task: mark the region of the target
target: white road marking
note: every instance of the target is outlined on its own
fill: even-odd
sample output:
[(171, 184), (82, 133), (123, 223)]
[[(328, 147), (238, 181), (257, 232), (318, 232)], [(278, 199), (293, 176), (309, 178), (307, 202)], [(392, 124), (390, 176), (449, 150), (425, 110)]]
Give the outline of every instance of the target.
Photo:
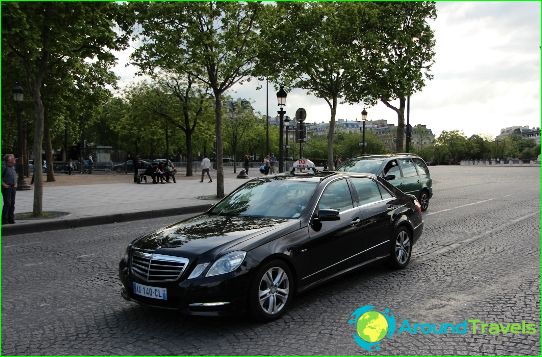
[[(490, 198), (492, 199), (483, 200), (471, 203), (458, 206), (451, 208), (438, 211), (434, 212), (427, 213), (426, 216), (428, 216), (436, 214), (450, 211), (465, 207), (479, 204), (495, 200), (497, 198)], [(505, 197), (507, 196), (502, 196)]]
[(446, 253), (455, 249), (461, 246), (466, 243), (470, 243), (476, 240), (483, 238), (503, 229), (530, 218), (534, 216), (538, 216), (539, 212), (535, 212), (512, 220), (500, 226), (496, 227), (492, 229), (476, 235), (472, 237), (461, 240), (448, 245), (436, 251), (430, 253), (414, 260), (417, 262), (423, 262), (430, 259), (434, 258), (436, 256)]
[(33, 242), (29, 243), (17, 244), (6, 245), (8, 246), (3, 246), (2, 249), (16, 247), (21, 247), (28, 246), (32, 245), (41, 244), (41, 242)]

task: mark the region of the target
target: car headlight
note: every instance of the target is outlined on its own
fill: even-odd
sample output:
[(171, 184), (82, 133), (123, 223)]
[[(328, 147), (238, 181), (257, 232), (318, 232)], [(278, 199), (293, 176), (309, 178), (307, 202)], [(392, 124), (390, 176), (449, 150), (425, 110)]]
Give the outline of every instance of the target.
[(224, 274), (231, 272), (238, 268), (242, 263), (247, 253), (243, 251), (232, 252), (227, 254), (216, 260), (207, 273), (206, 276), (207, 277)]
[(210, 263), (201, 263), (203, 264), (198, 264), (191, 273), (188, 278), (189, 279), (198, 278), (196, 277), (200, 276), (205, 269), (209, 264)]

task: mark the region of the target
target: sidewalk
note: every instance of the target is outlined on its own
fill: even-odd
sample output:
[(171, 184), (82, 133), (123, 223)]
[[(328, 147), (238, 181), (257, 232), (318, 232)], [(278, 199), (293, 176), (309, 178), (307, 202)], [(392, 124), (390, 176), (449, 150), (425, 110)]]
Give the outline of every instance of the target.
[[(55, 218), (45, 219), (17, 219), (15, 224), (2, 226), (2, 235), (9, 235), (109, 223), (164, 216), (202, 212), (218, 201), (216, 197), (216, 171), (210, 172), (214, 182), (209, 183), (207, 177), (202, 184), (199, 170), (191, 177), (183, 176), (183, 172), (177, 175), (177, 183), (153, 184), (151, 179), (148, 184), (135, 184), (131, 175), (118, 174), (94, 175), (68, 175), (61, 173), (56, 174), (57, 181), (52, 183), (44, 183), (43, 196), (43, 212), (64, 212), (69, 214)], [(32, 212), (34, 189), (27, 191), (17, 191), (16, 198), (15, 213)], [(225, 168), (224, 190), (226, 195), (248, 180), (236, 178), (232, 168)], [(256, 169), (249, 174), (256, 174)]]

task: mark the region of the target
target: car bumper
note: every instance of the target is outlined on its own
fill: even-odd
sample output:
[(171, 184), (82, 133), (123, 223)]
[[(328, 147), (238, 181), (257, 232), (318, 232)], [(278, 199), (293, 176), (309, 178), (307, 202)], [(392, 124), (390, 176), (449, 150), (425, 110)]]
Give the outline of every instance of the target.
[[(250, 281), (248, 271), (226, 274), (219, 276), (198, 278), (188, 280), (184, 278), (174, 282), (148, 282), (142, 279), (135, 277), (129, 273), (128, 267), (123, 266), (122, 261), (119, 267), (119, 276), (122, 283), (121, 296), (127, 300), (132, 301), (148, 306), (159, 308), (180, 310), (184, 314), (195, 315), (212, 316), (240, 314), (246, 310), (248, 303), (248, 293)], [(167, 300), (149, 298), (134, 293), (134, 282), (147, 286), (167, 289)]]

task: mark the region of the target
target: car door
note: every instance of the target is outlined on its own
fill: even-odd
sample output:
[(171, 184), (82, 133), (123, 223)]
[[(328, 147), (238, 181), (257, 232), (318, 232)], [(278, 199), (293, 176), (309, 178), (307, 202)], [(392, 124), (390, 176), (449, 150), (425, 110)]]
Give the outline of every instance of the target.
[(382, 172), (382, 177), (386, 179), (391, 184), (403, 191), (403, 179), (400, 167), (396, 159), (392, 159), (386, 163)]
[(389, 213), (394, 207), (389, 204), (393, 197), (386, 190), (384, 198), (382, 195), (380, 185), (368, 177), (353, 177), (350, 179), (356, 195), (356, 202), (360, 211), (359, 214), (361, 219), (359, 236), (357, 240), (359, 252), (361, 252), (359, 259), (361, 261), (369, 260), (378, 256), (382, 255), (382, 252), (387, 252), (389, 245), (389, 239), (391, 235), (391, 221)]
[(356, 240), (359, 230), (360, 217), (358, 208), (354, 206), (351, 192), (346, 178), (341, 178), (330, 183), (326, 186), (315, 209), (315, 215), (319, 209), (335, 209), (339, 211), (339, 220), (322, 222), (317, 225), (311, 224), (308, 228), (308, 238), (298, 250), (296, 258), (299, 262), (298, 268), (302, 286), (306, 285), (344, 269), (350, 262), (349, 257), (356, 254)]
[(398, 160), (403, 176), (402, 185), (401, 190), (406, 193), (412, 194), (418, 197), (421, 189), (421, 182), (417, 172), (414, 164), (410, 158), (399, 158)]

